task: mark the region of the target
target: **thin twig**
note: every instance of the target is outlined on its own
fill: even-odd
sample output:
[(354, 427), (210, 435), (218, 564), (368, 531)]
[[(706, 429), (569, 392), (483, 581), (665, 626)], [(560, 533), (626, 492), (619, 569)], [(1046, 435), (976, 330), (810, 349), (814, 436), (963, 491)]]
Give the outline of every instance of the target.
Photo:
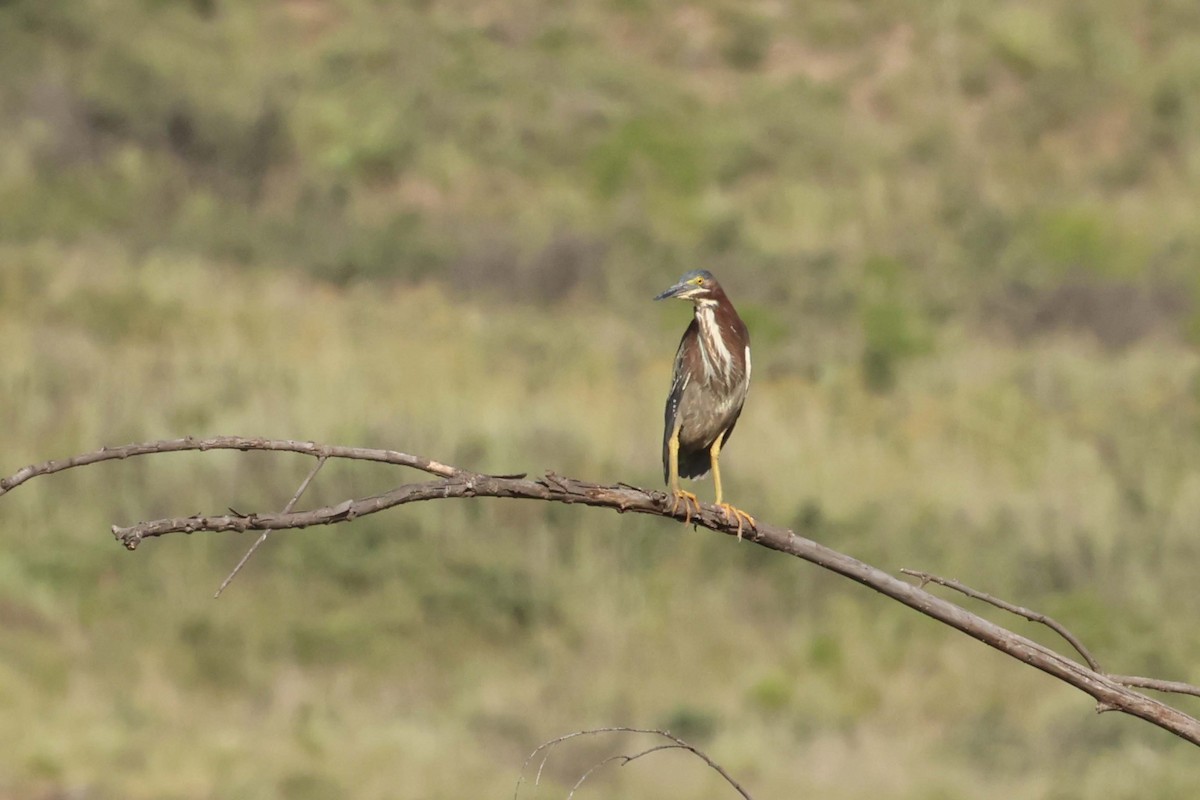
[(1056, 632), (1074, 648), (1094, 671), (1102, 672), (1100, 664), (1078, 638), (1063, 625), (1047, 615), (1005, 601), (974, 589), (953, 579), (948, 579), (925, 572), (902, 568), (899, 572), (919, 579), (923, 585), (932, 582), (957, 591), (967, 596), (987, 603), (1033, 622), (1043, 624)]
[[(264, 531), (256, 541), (247, 551), (224, 580), (214, 594), (214, 599), (219, 598), (222, 593), (233, 580), (256, 551), (265, 541), (270, 534), (270, 529)], [(287, 503), (281, 513), (290, 513), (315, 476), (326, 462), (327, 456), (320, 456), (288, 503)]]
[(514, 793), (514, 800), (518, 799), (525, 772), (529, 765), (540, 753), (544, 754), (535, 777), (534, 786), (539, 785), (550, 749), (563, 742), (581, 736), (608, 733), (625, 733), (648, 734), (663, 737), (670, 740), (673, 744), (657, 746), (631, 756), (619, 755), (607, 758), (590, 768), (579, 780), (571, 790), (570, 798), (591, 773), (601, 766), (615, 760), (620, 760), (624, 764), (656, 751), (666, 749), (682, 749), (690, 752), (702, 760), (711, 768), (717, 772), (746, 800), (754, 800), (751, 796), (721, 765), (714, 761), (705, 753), (679, 737), (667, 731), (658, 729), (645, 729), (621, 726), (611, 726), (577, 731), (557, 737), (541, 744), (528, 756), (521, 770)]

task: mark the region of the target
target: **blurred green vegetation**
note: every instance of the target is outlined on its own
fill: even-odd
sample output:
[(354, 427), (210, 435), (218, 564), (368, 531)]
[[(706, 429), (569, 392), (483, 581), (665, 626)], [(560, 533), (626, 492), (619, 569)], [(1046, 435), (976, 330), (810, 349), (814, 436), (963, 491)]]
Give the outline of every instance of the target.
[[(749, 510), (886, 568), (925, 568), (1054, 615), (1083, 637), (1110, 670), (1200, 682), (1194, 567), (1200, 557), (1200, 405), (1195, 216), (1200, 158), (1200, 8), (1193, 2), (850, 3), (442, 2), (148, 0), (120, 3), (11, 0), (0, 4), (0, 410), (4, 470), (109, 444), (188, 434), (238, 433), (400, 448), (487, 471), (544, 470), (657, 486), (662, 396), (685, 310), (647, 302), (686, 268), (705, 265), (720, 275), (755, 335), (755, 389), (723, 462), (729, 497)], [(490, 501), (426, 504), (332, 529), (276, 534), (220, 602), (208, 597), (250, 541), (236, 536), (169, 537), (126, 555), (104, 534), (109, 525), (157, 516), (282, 506), (310, 466), (298, 457), (213, 453), (135, 459), (38, 480), (0, 499), (0, 797), (504, 797), (536, 743), (593, 724), (663, 725), (696, 741), (762, 797), (1191, 798), (1200, 770), (1192, 750), (1140, 722), (1092, 713), (1086, 698), (816, 569), (689, 529), (582, 509)], [(591, 789), (612, 796), (726, 797), (726, 789), (696, 762), (665, 757), (597, 775)], [(330, 464), (304, 502), (314, 504), (382, 491), (400, 480), (394, 469)], [(556, 751), (543, 780), (564, 790), (606, 753), (594, 746)], [(1037, 628), (997, 617), (1058, 647)]]

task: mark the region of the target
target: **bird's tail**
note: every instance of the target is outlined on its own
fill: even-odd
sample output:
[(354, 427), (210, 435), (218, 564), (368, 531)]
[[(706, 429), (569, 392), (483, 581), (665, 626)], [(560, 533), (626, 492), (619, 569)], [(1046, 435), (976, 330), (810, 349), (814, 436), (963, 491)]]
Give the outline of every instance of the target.
[(704, 477), (711, 470), (711, 457), (708, 449), (685, 450), (681, 448), (678, 454), (679, 477), (692, 479)]

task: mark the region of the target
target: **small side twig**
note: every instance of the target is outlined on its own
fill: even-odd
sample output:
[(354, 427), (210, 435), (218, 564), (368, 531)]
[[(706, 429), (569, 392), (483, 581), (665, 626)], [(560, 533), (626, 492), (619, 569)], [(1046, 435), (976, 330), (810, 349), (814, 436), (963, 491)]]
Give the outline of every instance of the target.
[(1100, 664), (1078, 638), (1059, 622), (1046, 615), (992, 596), (974, 589), (953, 579), (944, 578), (925, 572), (902, 568), (899, 572), (919, 579), (922, 587), (931, 582), (950, 588), (967, 596), (987, 603), (1033, 622), (1043, 624), (1057, 633), (1076, 650), (1093, 671), (1102, 672)]
[(681, 745), (675, 744), (661, 744), (632, 755), (614, 755), (601, 760), (588, 769), (577, 781), (567, 795), (566, 800), (572, 800), (576, 792), (582, 785), (595, 771), (612, 762), (620, 762), (620, 766), (624, 766), (647, 755), (664, 750), (689, 749)]
[[(1008, 602), (967, 586), (958, 581), (937, 576), (926, 572), (901, 568), (900, 572), (918, 579), (923, 587), (929, 583), (935, 583), (957, 591), (973, 599), (977, 599), (1030, 621), (1042, 624), (1054, 630), (1080, 654), (1094, 672), (1106, 675), (1112, 681), (1131, 688), (1145, 688), (1163, 692), (1196, 696), (1200, 697), (1200, 686), (1181, 682), (1135, 676), (1114, 675), (1105, 672), (1098, 661), (1075, 635), (1063, 625), (1047, 615)], [(1120, 708), (1101, 701), (1097, 710), (1101, 712)]]
[(534, 781), (535, 786), (539, 785), (543, 771), (551, 749), (562, 742), (581, 736), (608, 733), (627, 733), (648, 734), (665, 738), (673, 742), (652, 747), (632, 755), (618, 755), (605, 758), (591, 767), (580, 777), (567, 796), (569, 800), (592, 773), (606, 764), (617, 761), (624, 765), (649, 754), (663, 750), (678, 749), (687, 751), (699, 758), (715, 771), (745, 800), (753, 800), (752, 796), (719, 764), (702, 751), (679, 737), (667, 731), (658, 729), (645, 729), (621, 726), (614, 726), (577, 731), (557, 737), (541, 744), (531, 753), (524, 763), (514, 791), (514, 800), (518, 800), (520, 789), (524, 780), (524, 774), (529, 765), (539, 754), (543, 754)]
[(1190, 695), (1200, 697), (1200, 686), (1193, 685), (1183, 682), (1165, 680), (1136, 676), (1109, 675), (1110, 679), (1127, 686), (1135, 688), (1145, 688), (1163, 692)]
[[(223, 592), (238, 574), (260, 546), (265, 542), (271, 531), (268, 529), (263, 531), (261, 535), (243, 556), (224, 580), (214, 594), (214, 599), (219, 598)], [(326, 462), (327, 457), (323, 455), (318, 457), (317, 461), (299, 486), (297, 490), (281, 512), (286, 514), (291, 512), (301, 496), (307, 489), (313, 479)]]

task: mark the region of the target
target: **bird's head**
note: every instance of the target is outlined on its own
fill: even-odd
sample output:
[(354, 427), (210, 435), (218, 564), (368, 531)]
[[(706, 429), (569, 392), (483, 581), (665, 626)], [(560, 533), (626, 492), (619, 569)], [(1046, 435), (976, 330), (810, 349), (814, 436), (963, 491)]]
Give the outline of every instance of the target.
[(678, 282), (655, 297), (655, 301), (671, 298), (676, 298), (700, 303), (706, 300), (714, 300), (716, 294), (722, 290), (713, 275), (706, 270), (693, 270), (683, 275)]

